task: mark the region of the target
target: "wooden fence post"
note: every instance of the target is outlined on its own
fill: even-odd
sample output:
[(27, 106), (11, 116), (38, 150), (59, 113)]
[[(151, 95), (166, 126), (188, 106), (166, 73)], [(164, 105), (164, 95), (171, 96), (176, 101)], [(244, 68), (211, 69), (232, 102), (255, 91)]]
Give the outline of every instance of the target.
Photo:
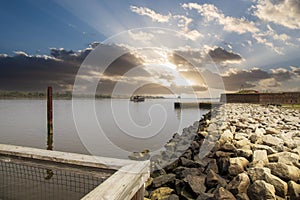
[(48, 150), (52, 150), (53, 148), (53, 108), (52, 91), (52, 87), (48, 87), (47, 90), (47, 126), (48, 132), (47, 143), (47, 148)]

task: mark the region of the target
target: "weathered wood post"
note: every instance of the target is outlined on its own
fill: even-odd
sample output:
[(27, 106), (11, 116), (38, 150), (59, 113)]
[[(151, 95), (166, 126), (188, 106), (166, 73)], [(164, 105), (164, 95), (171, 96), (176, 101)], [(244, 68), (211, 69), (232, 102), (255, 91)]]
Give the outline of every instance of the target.
[(47, 90), (47, 130), (48, 128), (47, 135), (47, 150), (52, 150), (53, 148), (53, 108), (52, 91), (52, 87), (48, 87)]

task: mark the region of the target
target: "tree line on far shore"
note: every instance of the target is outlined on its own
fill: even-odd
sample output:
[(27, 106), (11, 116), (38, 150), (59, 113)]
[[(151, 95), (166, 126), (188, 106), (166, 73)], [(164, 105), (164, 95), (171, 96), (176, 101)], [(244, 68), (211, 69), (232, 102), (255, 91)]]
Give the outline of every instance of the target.
[[(0, 91), (0, 99), (45, 99), (47, 95), (47, 93), (46, 92), (36, 91), (32, 92), (16, 91)], [(54, 92), (53, 95), (53, 99), (72, 99), (73, 96), (71, 91), (66, 91), (64, 92)], [(94, 98), (98, 99), (105, 98), (112, 98), (111, 95), (103, 94), (99, 94), (91, 95), (79, 94), (81, 95), (76, 95), (76, 98)], [(144, 96), (145, 98), (152, 99), (158, 99), (165, 98), (162, 96)], [(129, 98), (127, 97), (112, 97), (115, 98)]]

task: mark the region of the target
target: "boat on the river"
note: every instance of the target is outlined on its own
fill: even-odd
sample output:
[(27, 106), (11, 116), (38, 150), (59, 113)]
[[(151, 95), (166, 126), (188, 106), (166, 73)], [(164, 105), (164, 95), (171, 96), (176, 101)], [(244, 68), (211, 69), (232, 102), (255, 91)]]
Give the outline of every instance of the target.
[(141, 102), (145, 101), (145, 97), (136, 95), (137, 96), (132, 96), (130, 97), (130, 101), (137, 102)]

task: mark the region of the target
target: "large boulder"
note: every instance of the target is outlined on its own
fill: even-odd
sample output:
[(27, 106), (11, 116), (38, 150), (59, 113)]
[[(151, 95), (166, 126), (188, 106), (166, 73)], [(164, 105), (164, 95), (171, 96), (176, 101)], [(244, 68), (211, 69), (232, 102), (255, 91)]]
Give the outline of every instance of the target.
[(162, 186), (166, 184), (173, 184), (175, 180), (176, 175), (174, 174), (165, 174), (167, 175), (162, 175), (155, 178), (153, 180), (152, 184), (154, 188), (157, 188)]
[(249, 187), (247, 191), (248, 197), (252, 200), (276, 200), (275, 191), (275, 190), (274, 186), (262, 180), (257, 180), (250, 186)]
[(266, 166), (271, 169), (271, 173), (276, 176), (277, 176), (283, 180), (286, 181), (292, 180), (295, 181), (299, 181), (300, 179), (300, 169), (294, 166), (283, 164), (285, 163), (270, 163)]
[(227, 183), (225, 179), (224, 179), (213, 171), (214, 170), (209, 170), (209, 171), (206, 177), (205, 183), (208, 188), (212, 188), (217, 186), (218, 185), (223, 186), (221, 187), (226, 187)]
[(236, 199), (231, 192), (222, 187), (221, 187), (217, 189), (214, 194), (214, 198), (217, 200), (236, 200)]
[(264, 173), (263, 178), (263, 180), (270, 184), (274, 186), (275, 190), (275, 194), (278, 196), (285, 198), (287, 193), (288, 187), (287, 183), (279, 178), (269, 173)]
[(277, 153), (277, 151), (271, 147), (266, 145), (256, 144), (253, 145), (253, 149), (254, 151), (257, 150), (266, 150), (268, 155)]
[(220, 143), (222, 144), (228, 141), (232, 141), (233, 140), (233, 136), (232, 132), (228, 129), (224, 131), (222, 135), (221, 133), (221, 136), (219, 140)]
[(205, 182), (205, 176), (197, 176), (187, 175), (187, 176), (184, 180), (188, 185), (193, 192), (198, 195), (205, 192), (206, 191)]
[(289, 181), (288, 184), (288, 195), (290, 196), (291, 200), (299, 200), (300, 198), (300, 185), (293, 181)]
[(280, 133), (280, 131), (272, 127), (269, 127), (264, 130), (266, 130), (266, 134), (268, 134), (279, 135)]
[(227, 185), (226, 189), (230, 191), (232, 194), (236, 195), (240, 193), (246, 193), (249, 185), (250, 184), (250, 180), (247, 174), (248, 173), (242, 173), (240, 174), (239, 174)]
[(274, 162), (283, 163), (289, 165), (294, 165), (298, 167), (300, 166), (299, 159), (300, 161), (300, 156), (297, 154), (289, 152), (278, 152), (280, 153), (273, 154), (268, 156), (268, 158), (270, 162)]
[(265, 150), (255, 150), (253, 154), (253, 160), (252, 162), (253, 166), (260, 167), (264, 167), (265, 165), (269, 163), (268, 157), (267, 155), (267, 151)]
[(269, 168), (261, 167), (252, 167), (254, 168), (249, 168), (247, 171), (250, 178), (252, 182), (255, 182), (257, 180), (263, 180), (264, 173), (271, 173), (271, 170)]
[(242, 157), (236, 157), (234, 158), (230, 158), (229, 160), (229, 164), (230, 162), (229, 168), (228, 170), (230, 175), (235, 176), (243, 172), (244, 172), (244, 171), (246, 167), (249, 163), (249, 162), (246, 158)]
[(264, 144), (272, 146), (282, 146), (284, 143), (284, 141), (280, 138), (270, 135), (264, 135), (262, 138)]

